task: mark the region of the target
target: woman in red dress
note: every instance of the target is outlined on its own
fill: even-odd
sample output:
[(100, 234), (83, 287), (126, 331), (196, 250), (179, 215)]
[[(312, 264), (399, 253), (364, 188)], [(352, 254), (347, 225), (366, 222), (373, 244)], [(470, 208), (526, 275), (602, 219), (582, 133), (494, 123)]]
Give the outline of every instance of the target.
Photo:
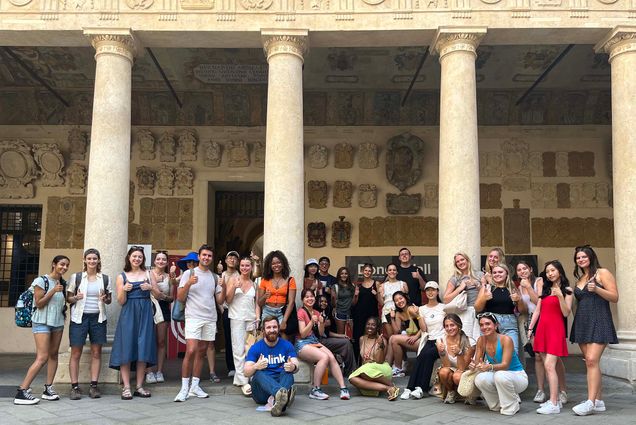
[(536, 354), (541, 355), (548, 380), (550, 391), (550, 399), (538, 408), (536, 413), (545, 414), (555, 414), (560, 412), (558, 377), (556, 370), (556, 365), (558, 358), (568, 356), (566, 337), (566, 330), (565, 319), (570, 315), (573, 298), (573, 294), (561, 263), (557, 259), (547, 263), (542, 274), (543, 280), (542, 290), (528, 330), (528, 339), (532, 336), (534, 325), (537, 324), (533, 348)]

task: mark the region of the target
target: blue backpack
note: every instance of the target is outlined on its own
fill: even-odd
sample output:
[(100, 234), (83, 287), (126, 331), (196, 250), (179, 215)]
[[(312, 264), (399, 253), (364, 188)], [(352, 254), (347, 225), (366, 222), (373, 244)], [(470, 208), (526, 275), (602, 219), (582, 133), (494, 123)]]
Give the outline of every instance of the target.
[[(18, 327), (32, 327), (32, 313), (35, 308), (33, 303), (34, 297), (34, 285), (32, 284), (28, 289), (21, 293), (16, 303), (15, 310), (15, 322)], [(47, 293), (49, 288), (49, 279), (45, 276), (41, 276), (45, 284), (45, 293)]]

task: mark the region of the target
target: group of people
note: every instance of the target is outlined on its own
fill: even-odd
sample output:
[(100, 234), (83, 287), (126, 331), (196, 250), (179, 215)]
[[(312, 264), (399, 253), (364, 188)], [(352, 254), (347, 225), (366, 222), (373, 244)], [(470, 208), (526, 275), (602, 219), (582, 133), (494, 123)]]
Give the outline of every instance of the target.
[[(34, 299), (33, 326), (37, 355), (15, 397), (15, 404), (37, 404), (29, 386), (40, 369), (47, 363), (47, 379), (42, 398), (52, 401), (59, 398), (52, 385), (63, 328), (66, 302), (70, 303), (71, 400), (83, 396), (78, 381), (80, 357), (87, 335), (92, 346), (90, 397), (99, 398), (98, 379), (102, 346), (106, 341), (106, 304), (110, 304), (113, 291), (121, 307), (109, 367), (120, 370), (123, 386), (121, 399), (152, 396), (143, 383), (163, 382), (166, 333), (172, 309), (184, 305), (186, 350), (182, 365), (182, 386), (174, 401), (182, 402), (191, 397), (209, 397), (199, 384), (206, 354), (212, 381), (218, 382), (214, 365), (214, 343), (217, 331), (217, 308), (224, 312), (226, 352), (230, 352), (235, 385), (276, 417), (292, 405), (296, 394), (293, 377), (302, 360), (315, 366), (309, 398), (323, 400), (330, 397), (320, 387), (328, 369), (340, 388), (340, 398), (347, 401), (351, 396), (344, 377), (364, 395), (386, 393), (389, 400), (422, 398), (429, 393), (440, 396), (445, 403), (455, 403), (460, 397), (456, 391), (464, 375), (475, 374), (474, 384), (490, 409), (511, 416), (519, 410), (520, 394), (528, 387), (524, 351), (534, 356), (538, 390), (533, 400), (540, 404), (537, 413), (556, 414), (568, 400), (562, 357), (567, 356), (567, 322), (575, 297), (579, 303), (569, 335), (571, 342), (579, 344), (588, 370), (588, 399), (572, 408), (578, 416), (604, 411), (599, 360), (607, 343), (618, 343), (608, 303), (619, 301), (616, 283), (610, 271), (600, 267), (596, 253), (590, 246), (576, 247), (573, 289), (559, 260), (548, 261), (538, 277), (524, 260), (515, 265), (515, 281), (501, 248), (490, 250), (484, 269), (476, 272), (468, 255), (460, 252), (453, 256), (454, 272), (441, 295), (438, 283), (427, 279), (422, 270), (411, 263), (411, 251), (403, 247), (398, 254), (399, 262), (387, 265), (385, 279), (374, 280), (372, 264), (364, 264), (361, 281), (353, 282), (351, 271), (341, 266), (335, 276), (329, 274), (330, 259), (307, 259), (302, 287), (296, 283), (284, 252), (268, 252), (259, 271), (260, 259), (231, 251), (226, 257), (226, 271), (212, 272), (213, 249), (205, 244), (179, 262), (182, 272), (178, 283), (175, 263), (169, 266), (167, 252), (157, 252), (152, 270), (146, 270), (144, 248), (133, 245), (126, 255), (124, 271), (112, 282), (102, 273), (99, 252), (91, 248), (84, 253), (84, 271), (73, 274), (67, 284), (62, 277), (70, 268), (67, 256), (54, 257), (51, 272), (33, 281)], [(405, 389), (397, 388), (393, 378), (410, 375)], [(262, 339), (246, 345), (247, 335), (261, 331)], [(415, 364), (409, 369), (406, 352), (416, 352)], [(137, 371), (134, 392), (130, 384), (130, 371)], [(478, 393), (464, 397), (465, 403), (474, 404)], [(296, 292), (300, 289), (300, 305), (296, 305)], [(550, 392), (545, 391), (546, 376)]]

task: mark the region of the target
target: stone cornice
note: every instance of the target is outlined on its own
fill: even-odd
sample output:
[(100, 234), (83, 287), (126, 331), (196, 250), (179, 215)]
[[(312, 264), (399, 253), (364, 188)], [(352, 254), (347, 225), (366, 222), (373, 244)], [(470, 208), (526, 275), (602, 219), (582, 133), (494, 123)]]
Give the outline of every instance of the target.
[(95, 58), (102, 54), (113, 54), (122, 56), (132, 62), (134, 61), (134, 57), (138, 50), (137, 43), (130, 29), (111, 29), (100, 28), (96, 29), (85, 29), (84, 33), (89, 39), (96, 52)]
[(610, 62), (618, 55), (627, 52), (636, 52), (636, 26), (620, 26), (615, 28), (602, 40), (595, 47), (596, 53), (608, 53)]
[(304, 56), (308, 50), (308, 30), (264, 30), (261, 31), (261, 35), (264, 51), (268, 61), (273, 56), (277, 54), (289, 54), (297, 56), (304, 62)]
[(456, 51), (466, 51), (471, 52), (476, 55), (476, 49), (488, 31), (485, 27), (475, 27), (445, 28), (441, 27), (437, 32), (430, 47), (431, 53), (440, 55), (440, 59), (447, 54)]

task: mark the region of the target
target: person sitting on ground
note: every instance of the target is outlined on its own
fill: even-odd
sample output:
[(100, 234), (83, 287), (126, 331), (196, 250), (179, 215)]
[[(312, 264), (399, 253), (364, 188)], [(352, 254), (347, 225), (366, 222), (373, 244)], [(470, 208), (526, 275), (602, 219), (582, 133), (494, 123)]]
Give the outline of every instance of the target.
[(299, 365), (296, 353), (291, 343), (279, 337), (279, 325), (277, 317), (269, 316), (263, 318), (262, 323), (264, 338), (253, 344), (247, 354), (244, 369), (244, 375), (251, 378), (252, 397), (257, 404), (265, 404), (272, 416), (279, 416), (293, 404), (296, 392), (293, 374), (298, 371)]
[[(473, 356), (475, 349), (470, 343), (470, 340), (463, 330), (463, 324), (460, 317), (454, 313), (448, 313), (444, 319), (443, 324), (445, 332), (443, 337), (437, 340), (436, 344), (439, 356), (442, 362), (442, 367), (439, 369), (438, 374), (442, 391), (442, 399), (444, 403), (451, 404), (455, 403), (457, 395), (457, 389), (462, 373), (467, 370)], [(466, 404), (475, 404), (474, 398), (469, 397), (465, 399)]]

